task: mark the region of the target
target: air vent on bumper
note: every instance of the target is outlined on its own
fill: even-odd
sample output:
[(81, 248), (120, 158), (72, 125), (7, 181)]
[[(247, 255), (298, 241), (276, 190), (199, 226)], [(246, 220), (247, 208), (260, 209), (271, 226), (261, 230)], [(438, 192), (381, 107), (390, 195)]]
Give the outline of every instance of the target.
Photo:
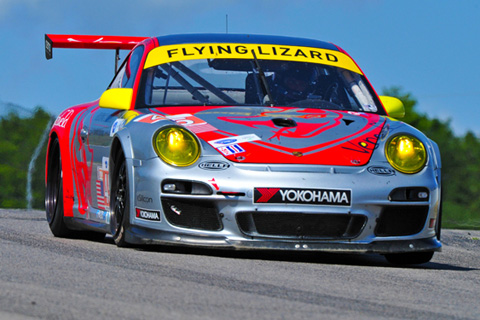
[(170, 198), (162, 197), (162, 205), (165, 216), (168, 222), (173, 225), (186, 228), (213, 231), (217, 231), (222, 229), (221, 221), (216, 207), (212, 201), (186, 199), (182, 198)]
[(364, 227), (367, 219), (364, 215), (348, 214), (321, 214), (299, 213), (271, 212), (241, 212), (237, 214), (237, 222), (242, 232), (250, 236), (282, 237), (280, 238), (289, 237), (299, 239), (350, 239), (355, 238), (360, 234)]

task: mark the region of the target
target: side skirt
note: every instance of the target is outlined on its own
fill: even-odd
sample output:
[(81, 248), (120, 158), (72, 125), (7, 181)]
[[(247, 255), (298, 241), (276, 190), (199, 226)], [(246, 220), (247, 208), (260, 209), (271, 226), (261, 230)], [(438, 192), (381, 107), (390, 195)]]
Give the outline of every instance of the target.
[(105, 222), (98, 222), (90, 220), (73, 217), (64, 217), (65, 224), (71, 229), (73, 230), (82, 231), (94, 231), (106, 233), (110, 233), (110, 224)]

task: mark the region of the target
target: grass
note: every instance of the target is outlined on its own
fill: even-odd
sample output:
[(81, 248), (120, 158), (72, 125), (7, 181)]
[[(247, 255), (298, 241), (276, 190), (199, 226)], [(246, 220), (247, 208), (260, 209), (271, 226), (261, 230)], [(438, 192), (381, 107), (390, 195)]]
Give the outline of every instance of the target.
[(442, 228), (457, 229), (480, 230), (480, 212), (471, 210), (469, 210), (463, 206), (453, 203), (446, 201), (443, 204)]

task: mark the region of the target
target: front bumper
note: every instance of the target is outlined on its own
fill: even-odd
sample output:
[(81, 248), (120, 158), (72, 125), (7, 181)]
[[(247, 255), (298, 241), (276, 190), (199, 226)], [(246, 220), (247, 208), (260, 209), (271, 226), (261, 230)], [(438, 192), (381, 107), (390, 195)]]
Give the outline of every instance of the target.
[[(440, 189), (435, 171), (427, 167), (416, 176), (399, 174), (384, 176), (372, 174), (367, 167), (347, 168), (343, 167), (293, 166), (232, 165), (228, 169), (216, 171), (203, 170), (200, 166), (182, 169), (167, 167), (157, 158), (140, 163), (133, 161), (129, 167), (131, 197), (130, 221), (126, 240), (131, 243), (144, 244), (151, 243), (248, 250), (253, 249), (336, 252), (341, 253), (395, 253), (440, 251), (441, 243), (436, 240), (434, 223), (439, 213)], [(351, 206), (279, 203), (255, 203), (253, 189), (257, 187), (271, 188), (276, 187), (351, 190)], [(192, 181), (201, 185), (198, 190), (206, 186), (211, 194), (178, 194), (165, 192), (161, 186), (166, 180), (171, 181)], [(428, 198), (411, 200), (399, 198), (396, 194), (392, 197), (392, 189), (405, 188), (422, 188), (428, 190)], [(137, 216), (138, 210), (147, 210), (158, 214), (158, 221), (148, 221)], [(312, 224), (324, 231), (308, 234), (305, 230), (312, 230)], [(258, 221), (250, 222), (258, 218), (271, 217), (260, 226)], [(296, 223), (295, 228), (288, 229), (290, 223)], [(276, 235), (277, 229), (285, 233)], [(375, 167), (386, 163), (374, 163)], [(211, 161), (221, 161), (214, 157)], [(272, 230), (269, 225), (276, 225)], [(410, 228), (412, 222), (416, 227)]]

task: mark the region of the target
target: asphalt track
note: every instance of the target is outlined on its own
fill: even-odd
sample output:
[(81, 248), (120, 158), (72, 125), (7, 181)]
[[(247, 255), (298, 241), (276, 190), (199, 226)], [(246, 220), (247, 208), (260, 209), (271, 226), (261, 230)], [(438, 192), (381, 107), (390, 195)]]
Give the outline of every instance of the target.
[(42, 211), (0, 210), (0, 319), (292, 319), (480, 319), (480, 231), (443, 230), (443, 252), (436, 254), (430, 263), (414, 267), (398, 267), (390, 265), (379, 255), (292, 254), (199, 250), (158, 246), (118, 249), (108, 235), (102, 242), (79, 239), (60, 239), (52, 236)]

